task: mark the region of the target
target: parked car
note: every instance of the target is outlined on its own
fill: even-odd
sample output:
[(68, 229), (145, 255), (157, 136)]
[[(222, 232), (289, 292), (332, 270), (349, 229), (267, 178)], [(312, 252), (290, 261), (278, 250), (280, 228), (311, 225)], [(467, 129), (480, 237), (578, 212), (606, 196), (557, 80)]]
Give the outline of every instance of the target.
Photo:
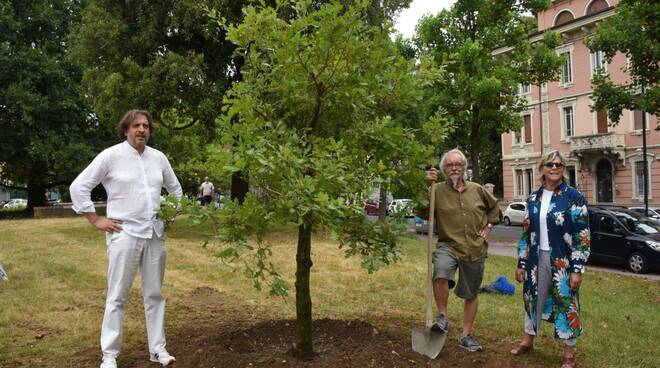
[[(417, 234), (428, 234), (428, 221), (418, 216), (414, 216), (415, 226), (415, 230)], [(434, 234), (438, 235), (437, 234), (437, 225), (438, 224), (434, 223)]]
[(368, 199), (364, 207), (365, 213), (368, 215), (378, 215), (380, 206), (379, 202), (373, 199)]
[(412, 199), (395, 199), (388, 205), (388, 214), (395, 214), (401, 211), (405, 211), (405, 217), (413, 217)]
[[(660, 208), (655, 208), (649, 207), (648, 210), (648, 217), (653, 220), (654, 220), (659, 223), (660, 223)], [(630, 207), (629, 209), (634, 211), (642, 215), (644, 215), (644, 207)]]
[(626, 265), (632, 271), (636, 273), (644, 273), (652, 269), (660, 269), (660, 225), (650, 219), (624, 207), (590, 206), (591, 254), (589, 261), (601, 261)]
[(415, 230), (417, 234), (427, 234), (428, 232), (428, 221), (418, 216), (414, 217), (415, 226)]
[(27, 199), (16, 198), (10, 200), (2, 207), (3, 209), (16, 210), (23, 209), (27, 207), (27, 203), (28, 203)]
[(503, 214), (502, 223), (507, 226), (514, 224), (522, 224), (526, 214), (527, 210), (525, 202), (511, 202), (507, 207)]

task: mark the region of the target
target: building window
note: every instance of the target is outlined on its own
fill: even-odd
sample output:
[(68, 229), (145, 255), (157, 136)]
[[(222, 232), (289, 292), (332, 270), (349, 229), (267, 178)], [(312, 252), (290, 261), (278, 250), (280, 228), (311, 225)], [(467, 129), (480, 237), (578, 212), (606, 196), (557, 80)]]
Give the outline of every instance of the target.
[(577, 188), (576, 183), (576, 171), (575, 166), (567, 166), (567, 172), (569, 180), (568, 184), (572, 187)]
[(518, 130), (514, 132), (514, 143), (516, 144), (520, 144), (522, 141), (522, 135), (520, 130)]
[[(638, 198), (644, 198), (644, 168), (643, 161), (636, 161), (633, 166), (635, 182), (634, 187), (634, 192), (635, 190), (634, 196)], [(650, 161), (651, 160), (647, 161), (648, 167), (648, 192), (649, 198), (651, 195), (651, 188), (650, 184), (651, 180), (651, 168)]]
[(574, 135), (574, 119), (573, 108), (572, 106), (562, 107), (563, 120), (564, 126), (564, 137), (568, 138)]
[(603, 51), (597, 51), (592, 53), (591, 54), (591, 64), (592, 68), (591, 71), (591, 75), (592, 77), (599, 73), (599, 71), (603, 72), (603, 73), (607, 71), (606, 64), (605, 55)]
[(586, 15), (591, 15), (602, 11), (608, 8), (609, 7), (608, 3), (604, 0), (594, 0), (589, 4), (587, 8)]
[(527, 169), (526, 171), (525, 169), (526, 183), (526, 190), (525, 195), (529, 195), (533, 190), (534, 185), (533, 174), (533, 170), (531, 169)]
[(531, 143), (532, 141), (531, 117), (531, 115), (524, 115), (523, 119), (524, 121), (524, 128), (523, 126), (525, 138), (525, 143)]
[(521, 170), (517, 170), (515, 171), (516, 179), (516, 196), (519, 197), (523, 197), (524, 195), (524, 188), (523, 171)]
[(643, 123), (644, 115), (643, 111), (639, 110), (634, 110), (633, 113), (634, 126), (634, 130), (642, 130), (643, 128)]
[(572, 62), (571, 53), (569, 50), (568, 52), (564, 52), (559, 55), (563, 57), (564, 57), (564, 63), (562, 67), (562, 75), (561, 79), (562, 85), (566, 85), (572, 83), (573, 79), (572, 78)]
[(520, 87), (520, 94), (529, 94), (531, 91), (531, 85), (529, 84), (521, 84)]
[(563, 10), (565, 11), (560, 12), (556, 18), (555, 20), (555, 24), (554, 25), (556, 26), (567, 23), (573, 20), (574, 18), (573, 14), (569, 11), (567, 10)]

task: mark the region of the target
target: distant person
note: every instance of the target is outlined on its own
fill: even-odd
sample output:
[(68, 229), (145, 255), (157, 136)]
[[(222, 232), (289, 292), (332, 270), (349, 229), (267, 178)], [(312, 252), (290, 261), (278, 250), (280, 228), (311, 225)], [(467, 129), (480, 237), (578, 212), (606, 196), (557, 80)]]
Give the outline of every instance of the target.
[(213, 198), (214, 190), (215, 189), (213, 183), (209, 181), (209, 177), (207, 175), (204, 179), (204, 181), (200, 186), (199, 190), (201, 195), (201, 202), (202, 206), (206, 208), (208, 204), (212, 202)]
[(580, 317), (579, 290), (586, 263), (590, 253), (590, 231), (588, 221), (587, 201), (578, 190), (566, 184), (565, 170), (566, 162), (560, 152), (555, 150), (546, 154), (539, 163), (538, 169), (541, 176), (542, 186), (528, 198), (528, 212), (523, 225), (523, 232), (518, 248), (518, 263), (515, 275), (518, 282), (524, 282), (523, 293), (525, 311), (524, 324), (524, 336), (518, 346), (511, 350), (512, 355), (521, 355), (530, 351), (542, 319), (554, 324), (554, 337), (564, 345), (562, 368), (575, 368), (574, 350), (577, 338), (583, 332)]
[[(500, 222), (500, 213), (496, 198), (482, 186), (465, 180), (465, 173), (467, 162), (465, 155), (457, 148), (445, 153), (441, 159), (440, 168), (447, 177), (446, 181), (436, 184), (439, 172), (435, 167), (427, 171), (426, 184), (430, 190), (432, 185), (436, 185), (435, 198), (430, 198), (435, 204), (435, 220), (438, 237), (437, 249), (433, 252), (433, 285), (434, 295), (439, 314), (431, 328), (436, 331), (448, 332), (449, 328), (447, 309), (449, 290), (456, 286), (455, 292), (458, 297), (465, 300), (462, 330), (459, 340), (459, 346), (472, 352), (480, 351), (482, 347), (477, 341), (472, 331), (478, 308), (478, 294), (483, 278), (487, 253), (487, 239), (493, 226)], [(460, 273), (455, 282), (456, 270)]]
[[(180, 201), (182, 194), (182, 189), (165, 155), (159, 151), (146, 145), (154, 129), (154, 123), (148, 112), (141, 110), (129, 110), (119, 122), (119, 136), (124, 141), (101, 152), (83, 172), (75, 179), (70, 188), (73, 209), (78, 213), (82, 213), (93, 226), (105, 232), (108, 258), (107, 295), (101, 333), (102, 368), (117, 368), (116, 359), (120, 352), (125, 305), (136, 273), (140, 271), (145, 311), (150, 360), (166, 366), (176, 360), (167, 352), (164, 327), (165, 301), (161, 293), (166, 259), (164, 223), (155, 217), (160, 208), (160, 194), (163, 187)], [(107, 193), (107, 219), (97, 216), (91, 197), (91, 190), (102, 183)]]

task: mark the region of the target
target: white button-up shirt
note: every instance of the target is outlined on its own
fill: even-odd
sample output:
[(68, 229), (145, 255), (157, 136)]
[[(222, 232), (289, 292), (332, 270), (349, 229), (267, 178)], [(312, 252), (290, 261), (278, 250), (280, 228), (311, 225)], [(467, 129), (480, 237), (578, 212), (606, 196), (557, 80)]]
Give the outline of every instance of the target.
[(150, 239), (154, 232), (161, 238), (164, 233), (164, 222), (155, 218), (160, 208), (160, 194), (163, 187), (172, 195), (180, 200), (182, 196), (181, 186), (173, 171), (169, 162), (163, 153), (147, 146), (141, 156), (126, 140), (101, 152), (88, 167), (83, 170), (70, 186), (70, 194), (73, 204), (72, 208), (77, 214), (95, 212), (94, 204), (91, 200), (91, 190), (101, 182), (107, 193), (107, 206), (106, 213), (108, 218), (122, 220), (122, 231), (132, 236)]

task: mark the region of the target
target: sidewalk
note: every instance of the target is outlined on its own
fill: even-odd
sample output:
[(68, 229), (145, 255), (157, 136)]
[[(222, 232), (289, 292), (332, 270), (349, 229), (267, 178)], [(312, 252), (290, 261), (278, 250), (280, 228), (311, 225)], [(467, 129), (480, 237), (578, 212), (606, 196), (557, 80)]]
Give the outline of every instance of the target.
[[(607, 272), (620, 275), (641, 278), (656, 281), (660, 281), (660, 273), (637, 274), (626, 270), (621, 267), (613, 266), (612, 267), (596, 266), (589, 264), (587, 266), (587, 272), (594, 270), (597, 271)], [(488, 252), (493, 255), (512, 257), (516, 257), (517, 248), (517, 244), (513, 243), (498, 241), (490, 241)]]

